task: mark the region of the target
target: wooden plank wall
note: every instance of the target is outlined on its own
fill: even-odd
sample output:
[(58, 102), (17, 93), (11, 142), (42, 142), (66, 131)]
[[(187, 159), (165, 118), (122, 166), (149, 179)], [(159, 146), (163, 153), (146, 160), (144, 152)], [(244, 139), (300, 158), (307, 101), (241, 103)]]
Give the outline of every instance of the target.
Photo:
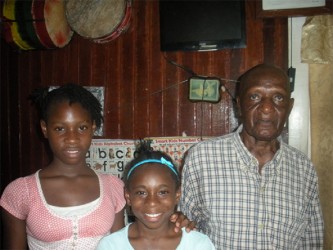
[[(187, 98), (188, 85), (185, 81), (189, 75), (181, 69), (167, 62), (166, 57), (191, 69), (198, 74), (234, 80), (248, 68), (262, 62), (274, 63), (287, 69), (288, 54), (287, 19), (255, 19), (255, 1), (248, 1), (246, 9), (247, 21), (247, 49), (229, 49), (211, 52), (178, 52), (162, 53), (159, 48), (159, 18), (157, 1), (134, 1), (131, 26), (127, 32), (114, 41), (104, 44), (96, 44), (75, 34), (69, 45), (61, 49), (45, 51), (28, 51), (16, 52), (1, 40), (1, 191), (12, 179), (32, 173), (46, 165), (49, 158), (45, 141), (40, 137), (35, 109), (28, 103), (27, 95), (38, 86), (59, 85), (69, 82), (75, 82), (85, 86), (105, 86), (105, 92), (105, 133), (103, 138), (139, 139), (148, 136), (179, 136), (184, 132), (189, 136), (214, 136), (230, 133), (237, 125), (230, 96), (226, 92), (222, 94), (222, 99), (218, 104), (192, 103)], [(225, 86), (234, 94), (235, 85), (234, 81), (224, 81)]]

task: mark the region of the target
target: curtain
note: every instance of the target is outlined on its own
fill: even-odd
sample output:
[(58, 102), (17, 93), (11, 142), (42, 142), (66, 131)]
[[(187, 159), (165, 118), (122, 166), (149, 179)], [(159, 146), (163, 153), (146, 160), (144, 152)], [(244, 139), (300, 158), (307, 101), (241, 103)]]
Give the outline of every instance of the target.
[(302, 62), (309, 64), (309, 81), (311, 124), (311, 151), (312, 159), (317, 171), (319, 179), (319, 185), (321, 202), (324, 216), (325, 228), (325, 245), (324, 249), (331, 250), (333, 249), (333, 180), (333, 15), (324, 15), (320, 16), (307, 17), (302, 29), (302, 33), (301, 56)]

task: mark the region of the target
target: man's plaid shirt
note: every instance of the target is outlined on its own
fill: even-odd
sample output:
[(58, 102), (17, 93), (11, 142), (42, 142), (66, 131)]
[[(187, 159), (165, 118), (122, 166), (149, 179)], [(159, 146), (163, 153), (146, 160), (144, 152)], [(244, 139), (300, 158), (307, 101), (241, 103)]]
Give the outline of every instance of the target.
[(198, 229), (210, 237), (217, 249), (243, 250), (268, 249), (307, 249), (311, 250), (322, 249), (323, 241), (323, 222), (321, 209), (319, 201), (318, 182), (315, 170), (309, 159), (301, 152), (280, 141), (280, 148), (273, 159), (264, 166), (260, 176), (258, 172), (258, 160), (246, 149), (239, 136), (242, 126), (240, 126), (236, 132), (220, 137), (199, 143), (189, 151), (182, 173), (182, 194), (179, 209), (192, 220), (196, 221)]

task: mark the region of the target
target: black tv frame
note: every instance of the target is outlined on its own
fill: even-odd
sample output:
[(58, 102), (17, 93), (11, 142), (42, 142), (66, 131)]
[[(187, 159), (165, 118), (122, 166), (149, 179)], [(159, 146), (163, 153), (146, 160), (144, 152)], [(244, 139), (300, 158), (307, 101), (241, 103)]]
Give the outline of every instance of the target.
[[(160, 24), (160, 49), (165, 52), (170, 51), (211, 51), (225, 49), (246, 48), (246, 28), (245, 5), (245, 0), (177, 0), (159, 0)], [(191, 4), (194, 2), (208, 6), (208, 9), (217, 2), (221, 2), (220, 9), (223, 3), (232, 2), (232, 1), (237, 2), (240, 13), (238, 20), (239, 24), (237, 32), (241, 36), (229, 38), (223, 38), (205, 39), (204, 35), (206, 31), (203, 27), (196, 31), (198, 26), (201, 26), (201, 22), (199, 25), (190, 25), (189, 17), (186, 17), (186, 10), (176, 12), (175, 7), (178, 4), (183, 4), (182, 8), (186, 5), (186, 9), (191, 8)], [(182, 40), (183, 33), (179, 33), (179, 40), (175, 40), (175, 37), (173, 38), (174, 42), (170, 40), (169, 37), (177, 36), (177, 29), (182, 26), (182, 22), (187, 23), (182, 32), (189, 33), (192, 29), (196, 32), (202, 33), (202, 37), (194, 40)], [(206, 10), (202, 8), (202, 12), (195, 10), (193, 10), (198, 12), (198, 21), (204, 15)], [(226, 20), (234, 18), (232, 16), (228, 16)], [(207, 23), (213, 21), (208, 19)], [(178, 23), (174, 20), (181, 20)], [(229, 28), (231, 27), (224, 26), (224, 28)], [(219, 28), (223, 28), (222, 24)], [(208, 18), (214, 18), (213, 16)], [(218, 18), (224, 18), (223, 16)]]

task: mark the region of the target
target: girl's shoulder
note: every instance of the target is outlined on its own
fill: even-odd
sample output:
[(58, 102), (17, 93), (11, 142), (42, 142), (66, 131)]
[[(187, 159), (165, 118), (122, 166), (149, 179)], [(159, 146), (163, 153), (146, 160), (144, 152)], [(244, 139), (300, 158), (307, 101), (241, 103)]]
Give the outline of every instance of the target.
[(194, 231), (186, 232), (185, 228), (182, 228), (182, 238), (177, 250), (189, 249), (196, 250), (196, 249), (215, 250), (215, 248), (212, 242), (208, 236), (204, 234), (197, 231)]
[(36, 173), (25, 177), (21, 177), (14, 180), (7, 185), (1, 197), (0, 202), (0, 206), (7, 210), (9, 212), (16, 217), (20, 219), (25, 219), (31, 205), (35, 205), (35, 201), (39, 201), (39, 196), (37, 183), (36, 178)]
[(98, 177), (99, 177), (101, 189), (104, 195), (103, 196), (103, 200), (110, 200), (116, 207), (115, 211), (118, 212), (124, 208), (126, 202), (124, 196), (124, 184), (122, 180), (117, 177), (110, 174), (98, 173), (97, 172)]
[(96, 173), (100, 179), (104, 182), (109, 183), (113, 183), (114, 185), (118, 185), (122, 187), (124, 186), (124, 184), (122, 180), (116, 176), (115, 176), (111, 174), (106, 173), (102, 173), (96, 172)]
[(182, 233), (183, 231), (182, 238), (197, 239), (199, 240), (202, 239), (208, 238), (208, 236), (200, 232), (192, 230), (193, 231), (188, 232), (187, 233), (185, 228), (182, 228)]
[(10, 190), (14, 189), (18, 191), (18, 189), (24, 189), (31, 188), (31, 185), (36, 185), (36, 177), (38, 173), (39, 169), (36, 173), (27, 176), (21, 177), (20, 177), (10, 182), (6, 187), (4, 193), (6, 190)]
[(97, 247), (97, 250), (110, 250), (127, 249), (132, 250), (133, 248), (130, 244), (129, 240), (128, 239), (128, 230), (130, 223), (123, 228), (118, 231), (111, 234), (101, 239)]

